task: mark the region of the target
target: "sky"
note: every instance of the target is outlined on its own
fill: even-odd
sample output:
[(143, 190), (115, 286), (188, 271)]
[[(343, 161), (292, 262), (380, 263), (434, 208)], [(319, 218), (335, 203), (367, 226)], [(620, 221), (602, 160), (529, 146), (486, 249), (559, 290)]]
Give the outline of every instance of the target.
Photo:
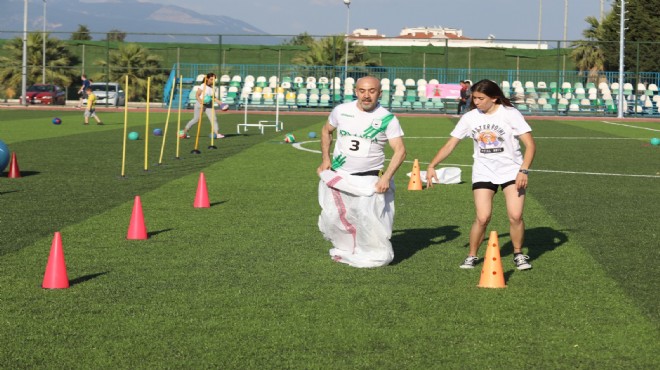
[(178, 0), (139, 0), (154, 3), (175, 5), (211, 15), (222, 15), (241, 20), (273, 35), (296, 35), (306, 32), (312, 35), (346, 34), (348, 20), (351, 31), (357, 28), (375, 29), (387, 36), (397, 36), (404, 27), (433, 27), (437, 26), (462, 29), (464, 36), (472, 38), (486, 38), (492, 34), (498, 39), (513, 39), (538, 40), (540, 19), (542, 40), (564, 40), (564, 4), (568, 1), (568, 13), (566, 31), (566, 40), (581, 39), (583, 30), (589, 26), (584, 20), (587, 16), (601, 17), (601, 3), (606, 14), (612, 7), (612, 0), (414, 0), (350, 0), (350, 10), (342, 0), (245, 0), (241, 1), (211, 0), (182, 1)]

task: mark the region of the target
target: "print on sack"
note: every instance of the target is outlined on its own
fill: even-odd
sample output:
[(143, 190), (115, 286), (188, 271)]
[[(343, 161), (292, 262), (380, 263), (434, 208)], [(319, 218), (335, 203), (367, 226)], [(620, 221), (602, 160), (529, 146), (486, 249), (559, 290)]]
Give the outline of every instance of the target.
[(504, 130), (496, 125), (487, 124), (476, 128), (472, 131), (472, 137), (479, 146), (480, 148), (480, 152), (485, 154), (490, 153), (499, 153), (504, 151), (503, 145), (504, 139), (501, 137), (505, 134)]

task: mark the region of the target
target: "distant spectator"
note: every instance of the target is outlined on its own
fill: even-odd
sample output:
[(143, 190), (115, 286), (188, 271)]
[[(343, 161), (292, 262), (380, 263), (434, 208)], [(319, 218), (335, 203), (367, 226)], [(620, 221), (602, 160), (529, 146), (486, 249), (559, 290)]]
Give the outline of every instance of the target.
[(87, 98), (87, 90), (90, 86), (91, 84), (91, 80), (88, 80), (85, 74), (81, 74), (82, 85), (81, 87), (78, 91), (79, 96), (80, 94), (80, 99), (79, 104), (76, 108), (82, 108), (83, 104), (83, 100)]
[(87, 99), (87, 105), (84, 114), (84, 125), (89, 125), (89, 118), (92, 117), (95, 119), (98, 125), (103, 125), (103, 123), (97, 115), (96, 116), (95, 108), (97, 97), (93, 92), (91, 87), (87, 87), (85, 91)]

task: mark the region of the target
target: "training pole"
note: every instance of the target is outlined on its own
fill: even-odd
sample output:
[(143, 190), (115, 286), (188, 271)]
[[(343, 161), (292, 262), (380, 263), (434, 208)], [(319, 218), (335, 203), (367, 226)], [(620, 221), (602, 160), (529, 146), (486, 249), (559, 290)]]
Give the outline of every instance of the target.
[(179, 80), (179, 95), (178, 110), (177, 129), (176, 150), (176, 159), (180, 158), (179, 154), (180, 150), (180, 134), (179, 136), (181, 122), (181, 118), (182, 98), (182, 75), (180, 75)]
[(124, 89), (125, 93), (124, 116), (123, 144), (122, 156), (121, 177), (125, 177), (125, 169), (126, 153), (127, 135), (128, 113), (128, 101), (129, 97), (128, 82), (128, 74), (125, 77), (125, 87)]
[(217, 148), (214, 144), (215, 138), (214, 127), (214, 123), (218, 125), (219, 126), (218, 118), (216, 117), (215, 106), (215, 101), (216, 97), (215, 90), (215, 83), (216, 79), (214, 77), (212, 85), (212, 96), (211, 115), (212, 119), (211, 124), (211, 131), (210, 135), (211, 139), (211, 143), (208, 147), (207, 149), (217, 149)]
[(198, 154), (202, 153), (198, 150), (199, 144), (199, 138), (201, 130), (202, 117), (205, 109), (204, 104), (205, 95), (206, 87), (206, 78), (205, 76), (203, 81), (202, 88), (202, 92), (201, 96), (202, 100), (202, 105), (201, 103), (199, 118), (197, 124), (197, 132), (195, 142), (195, 146), (194, 150), (191, 151), (192, 154)]
[(172, 103), (173, 99), (174, 92), (176, 85), (176, 78), (173, 84), (172, 83), (172, 88), (170, 94), (168, 105), (168, 109), (167, 113), (165, 126), (163, 134), (161, 149), (159, 160), (159, 165), (162, 164), (163, 155), (165, 146), (166, 139), (167, 135)]
[(144, 164), (144, 171), (148, 171), (148, 153), (149, 131), (149, 126), (150, 92), (150, 87), (151, 77), (147, 77), (147, 89), (146, 108), (146, 112), (145, 135), (145, 141)]

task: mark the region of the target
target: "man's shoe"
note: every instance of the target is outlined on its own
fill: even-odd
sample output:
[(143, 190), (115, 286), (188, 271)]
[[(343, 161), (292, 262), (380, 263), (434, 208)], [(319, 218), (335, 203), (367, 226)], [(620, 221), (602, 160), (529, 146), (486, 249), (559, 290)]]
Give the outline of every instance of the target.
[(468, 256), (459, 267), (463, 269), (470, 269), (474, 268), (476, 263), (479, 259), (478, 257), (474, 256)]
[(531, 269), (532, 267), (530, 263), (528, 262), (529, 256), (525, 255), (521, 253), (517, 253), (519, 254), (514, 254), (514, 263), (515, 263), (518, 270), (524, 270)]

